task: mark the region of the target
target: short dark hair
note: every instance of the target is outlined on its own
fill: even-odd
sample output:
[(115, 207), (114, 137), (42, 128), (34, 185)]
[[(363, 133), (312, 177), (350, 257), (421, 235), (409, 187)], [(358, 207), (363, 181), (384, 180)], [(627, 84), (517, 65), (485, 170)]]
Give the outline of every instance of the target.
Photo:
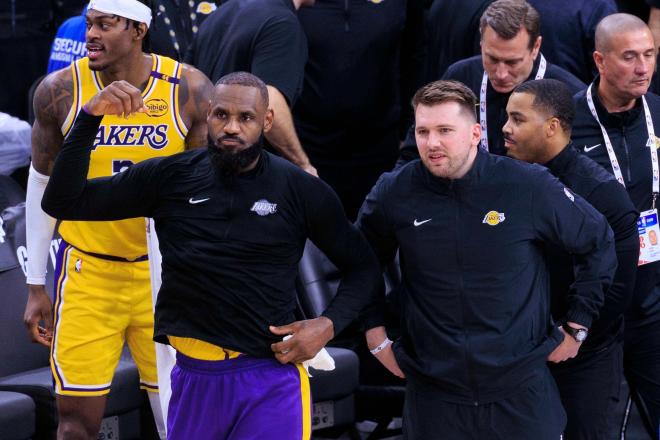
[(442, 104), (448, 102), (455, 102), (459, 104), (462, 109), (476, 121), (477, 121), (476, 113), (477, 99), (471, 89), (461, 82), (450, 80), (440, 80), (429, 83), (418, 90), (412, 98), (412, 105), (415, 110), (418, 105), (431, 106)]
[(650, 30), (646, 23), (636, 16), (625, 13), (619, 13), (606, 16), (599, 22), (596, 28), (594, 37), (595, 43), (595, 49), (601, 53), (605, 53), (611, 51), (611, 41), (613, 36), (623, 33), (638, 31), (644, 29)]
[(267, 86), (260, 78), (248, 72), (240, 71), (228, 74), (222, 77), (216, 82), (215, 86), (224, 85), (238, 85), (257, 88), (261, 94), (262, 100), (267, 108), (269, 104), (269, 98)]
[(550, 117), (558, 119), (562, 128), (565, 132), (570, 134), (575, 114), (575, 108), (571, 92), (567, 85), (560, 81), (553, 79), (543, 79), (539, 80), (528, 81), (521, 84), (514, 89), (513, 93), (526, 93), (534, 96), (533, 107), (542, 111)]
[(497, 0), (490, 5), (483, 13), (480, 20), (480, 31), (482, 39), (486, 26), (491, 27), (496, 33), (500, 37), (506, 40), (513, 39), (520, 31), (524, 27), (529, 35), (529, 49), (533, 48), (536, 41), (540, 35), (540, 16), (537, 10), (524, 0)]

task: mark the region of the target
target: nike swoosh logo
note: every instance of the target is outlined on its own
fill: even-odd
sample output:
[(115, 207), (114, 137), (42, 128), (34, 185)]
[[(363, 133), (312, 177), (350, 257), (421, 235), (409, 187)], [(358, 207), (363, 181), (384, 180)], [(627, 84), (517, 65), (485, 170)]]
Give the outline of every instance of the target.
[(189, 203), (192, 204), (197, 204), (210, 200), (210, 197), (208, 198), (199, 199), (195, 200), (195, 199), (191, 197), (189, 200)]
[(588, 148), (585, 144), (584, 148), (584, 151), (585, 153), (590, 151), (600, 146), (601, 145), (600, 143), (593, 146), (589, 147)]
[(421, 221), (417, 221), (417, 219), (415, 219), (413, 223), (414, 226), (417, 227), (432, 220), (433, 219), (429, 219)]

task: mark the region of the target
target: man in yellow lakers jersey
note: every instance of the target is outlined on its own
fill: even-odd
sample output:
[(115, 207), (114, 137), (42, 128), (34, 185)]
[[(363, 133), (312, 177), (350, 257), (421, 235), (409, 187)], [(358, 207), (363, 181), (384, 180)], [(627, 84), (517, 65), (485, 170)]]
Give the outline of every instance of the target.
[(32, 138), (32, 159), (27, 196), (28, 284), (29, 294), (24, 319), (33, 340), (51, 348), (51, 367), (55, 383), (59, 416), (58, 438), (95, 439), (99, 429), (114, 370), (119, 360), (124, 342), (128, 343), (139, 370), (142, 387), (148, 390), (155, 412), (159, 413), (153, 328), (153, 316), (144, 218), (107, 222), (62, 221), (58, 227), (62, 239), (57, 258), (54, 303), (44, 289), (46, 262), (55, 221), (41, 210), (40, 202), (55, 159), (83, 104), (113, 81), (124, 81), (139, 89), (147, 111), (126, 116), (104, 116), (94, 141), (89, 178), (120, 173), (132, 165), (149, 158), (169, 155), (207, 144), (206, 112), (212, 84), (201, 72), (168, 58), (142, 52), (142, 44), (152, 19), (149, 0), (92, 0), (88, 7), (86, 37), (88, 56), (46, 77), (36, 90), (34, 104), (36, 118)]

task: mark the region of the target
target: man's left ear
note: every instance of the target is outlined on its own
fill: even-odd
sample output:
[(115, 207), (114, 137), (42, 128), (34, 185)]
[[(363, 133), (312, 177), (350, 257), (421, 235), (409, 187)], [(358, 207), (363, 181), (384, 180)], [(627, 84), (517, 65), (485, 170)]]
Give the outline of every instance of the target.
[(274, 116), (274, 112), (272, 108), (268, 108), (265, 115), (264, 120), (264, 130), (263, 128), (264, 133), (265, 133), (271, 130), (273, 124)]

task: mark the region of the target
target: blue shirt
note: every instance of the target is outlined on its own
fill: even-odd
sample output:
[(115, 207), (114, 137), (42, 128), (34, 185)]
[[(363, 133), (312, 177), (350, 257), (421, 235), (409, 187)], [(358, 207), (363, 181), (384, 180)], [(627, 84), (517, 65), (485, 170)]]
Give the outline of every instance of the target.
[(74, 61), (87, 55), (85, 39), (86, 26), (85, 15), (88, 7), (85, 7), (81, 15), (67, 19), (59, 28), (57, 32), (51, 48), (47, 72), (48, 73), (67, 67)]

